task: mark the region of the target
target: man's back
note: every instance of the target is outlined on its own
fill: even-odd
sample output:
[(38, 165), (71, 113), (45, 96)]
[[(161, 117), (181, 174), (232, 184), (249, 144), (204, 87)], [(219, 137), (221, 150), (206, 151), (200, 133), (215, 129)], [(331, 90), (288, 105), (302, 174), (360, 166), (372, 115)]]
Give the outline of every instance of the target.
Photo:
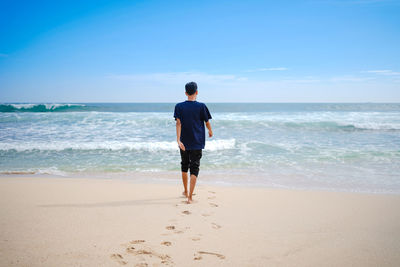
[[(204, 126), (207, 126), (209, 137), (213, 137), (213, 134), (209, 120), (211, 116), (209, 111), (205, 104), (196, 101), (198, 93), (197, 88), (197, 84), (194, 82), (190, 82), (185, 85), (185, 93), (188, 98), (187, 101), (179, 103), (175, 106), (174, 116), (176, 121), (176, 128), (177, 142), (180, 150), (182, 179), (184, 190), (183, 194), (188, 198), (187, 203), (189, 204), (193, 202), (192, 197), (196, 182), (199, 173), (200, 161), (205, 144), (205, 131)], [(189, 193), (187, 187), (188, 179), (188, 171), (190, 168), (190, 190)]]
[(206, 105), (200, 102), (188, 100), (177, 104), (175, 107), (174, 115), (175, 119), (180, 119), (182, 127), (181, 134), (181, 141), (184, 145), (187, 150), (193, 150), (204, 149), (205, 143), (205, 130), (204, 123), (212, 118), (208, 109)]

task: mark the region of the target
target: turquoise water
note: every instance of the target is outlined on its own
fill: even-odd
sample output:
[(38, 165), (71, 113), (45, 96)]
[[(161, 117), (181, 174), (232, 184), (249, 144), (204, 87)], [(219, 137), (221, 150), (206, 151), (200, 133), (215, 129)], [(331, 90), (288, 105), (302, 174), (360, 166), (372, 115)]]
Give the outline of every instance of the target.
[[(280, 187), (392, 193), (400, 193), (400, 104), (281, 104), (209, 103), (208, 107), (213, 116), (212, 123), (215, 136), (207, 141), (201, 164), (201, 174), (206, 181), (214, 183), (260, 185)], [(175, 123), (173, 117), (174, 104), (169, 103), (113, 104), (102, 103), (92, 104), (0, 104), (0, 172), (4, 175), (15, 173), (32, 173), (60, 175), (64, 176), (96, 173), (109, 174), (127, 174), (137, 172), (179, 172), (179, 153), (175, 140)]]

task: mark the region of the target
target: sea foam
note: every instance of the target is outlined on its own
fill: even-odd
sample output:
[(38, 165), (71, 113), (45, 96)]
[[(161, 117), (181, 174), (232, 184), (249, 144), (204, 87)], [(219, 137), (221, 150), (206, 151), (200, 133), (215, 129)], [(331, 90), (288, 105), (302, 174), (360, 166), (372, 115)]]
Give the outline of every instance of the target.
[[(0, 143), (0, 150), (5, 151), (15, 150), (19, 152), (28, 151), (52, 151), (75, 150), (109, 150), (113, 151), (124, 150), (155, 151), (174, 151), (179, 149), (176, 141), (132, 142), (107, 141), (97, 142), (78, 142), (58, 141), (56, 142), (24, 142)], [(232, 149), (235, 147), (235, 139), (221, 139), (215, 140), (207, 141), (205, 150), (214, 151)]]
[[(389, 191), (400, 192), (400, 104), (292, 104), (209, 104), (209, 108), (213, 118), (211, 122), (214, 134), (212, 138), (206, 137), (205, 152), (201, 162), (202, 173), (209, 171), (213, 181), (233, 182), (230, 174), (244, 172), (240, 182), (252, 184), (278, 184), (289, 187), (356, 189), (366, 191)], [(174, 103), (152, 104), (115, 104), (101, 103), (59, 104), (3, 104), (2, 108), (12, 108), (13, 112), (0, 112), (0, 173), (7, 174), (32, 173), (84, 173), (99, 172), (103, 173), (146, 171), (167, 171), (180, 172), (179, 150), (176, 141), (175, 121), (173, 117)], [(216, 172), (222, 173), (220, 178), (214, 176)]]
[(75, 111), (86, 106), (83, 104), (73, 104), (67, 103), (63, 104), (59, 103), (49, 104), (50, 103), (47, 103), (43, 104), (0, 104), (0, 112), (41, 112), (70, 111)]

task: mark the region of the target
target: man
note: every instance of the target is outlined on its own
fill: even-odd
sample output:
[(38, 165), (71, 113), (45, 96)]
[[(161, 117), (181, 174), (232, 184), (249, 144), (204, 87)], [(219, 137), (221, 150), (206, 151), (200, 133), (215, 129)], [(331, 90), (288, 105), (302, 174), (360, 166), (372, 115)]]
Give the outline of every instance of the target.
[[(176, 126), (177, 142), (180, 149), (182, 178), (184, 189), (183, 195), (187, 197), (187, 203), (189, 204), (193, 202), (192, 197), (199, 171), (200, 161), (205, 144), (205, 130), (204, 123), (208, 130), (209, 137), (213, 137), (213, 134), (209, 120), (212, 118), (208, 109), (204, 103), (197, 102), (196, 99), (198, 94), (197, 85), (195, 82), (190, 82), (185, 85), (185, 93), (188, 99), (186, 101), (176, 104), (174, 113), (174, 117), (176, 121)], [(188, 171), (190, 168), (190, 189), (189, 194), (187, 189), (188, 177)]]

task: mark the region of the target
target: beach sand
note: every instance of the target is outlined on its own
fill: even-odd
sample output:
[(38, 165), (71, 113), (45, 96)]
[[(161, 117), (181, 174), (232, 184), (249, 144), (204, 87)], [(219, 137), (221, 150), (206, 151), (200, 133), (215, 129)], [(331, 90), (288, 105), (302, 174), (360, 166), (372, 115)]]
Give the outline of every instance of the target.
[(221, 266), (400, 266), (400, 196), (371, 194), (230, 187), (199, 185), (196, 189), (195, 204), (186, 205), (178, 178), (176, 185), (160, 184), (137, 184), (125, 180), (25, 177), (0, 177), (0, 266)]

